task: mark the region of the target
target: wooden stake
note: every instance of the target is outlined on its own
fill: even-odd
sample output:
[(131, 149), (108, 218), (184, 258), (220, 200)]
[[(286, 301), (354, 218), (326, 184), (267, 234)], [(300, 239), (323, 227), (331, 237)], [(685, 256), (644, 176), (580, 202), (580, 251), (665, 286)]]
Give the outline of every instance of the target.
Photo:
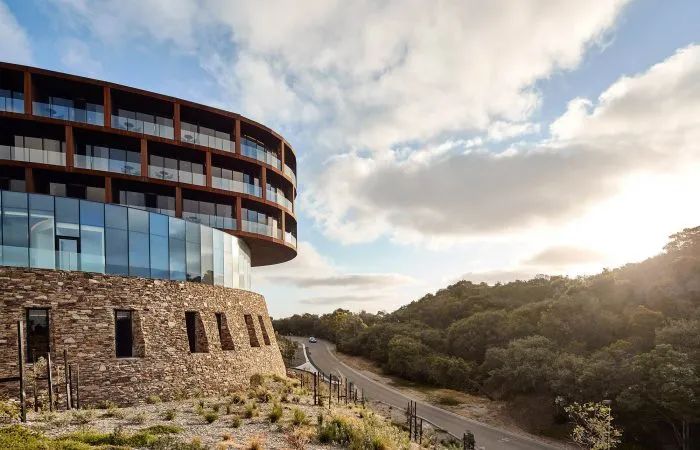
[(53, 389), (52, 363), (50, 351), (47, 355), (47, 379), (48, 385), (49, 407), (49, 411), (53, 411), (54, 408)]
[(67, 354), (67, 350), (64, 349), (63, 353), (64, 361), (64, 376), (65, 380), (66, 402), (66, 409), (69, 410), (71, 409), (71, 390), (69, 374), (69, 370)]
[(21, 421), (26, 423), (26, 397), (24, 379), (25, 381), (24, 354), (24, 330), (22, 321), (17, 321), (18, 345), (19, 371), (20, 395)]

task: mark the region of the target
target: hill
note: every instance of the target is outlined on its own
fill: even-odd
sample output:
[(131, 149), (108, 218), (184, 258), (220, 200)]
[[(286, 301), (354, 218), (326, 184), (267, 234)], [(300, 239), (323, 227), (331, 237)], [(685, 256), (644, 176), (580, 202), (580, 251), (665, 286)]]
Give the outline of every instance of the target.
[(630, 264), (592, 276), (573, 279), (559, 276), (543, 277), (491, 286), (462, 281), (404, 306), (391, 313), (354, 313), (342, 309), (320, 316), (305, 314), (274, 321), (275, 330), (283, 334), (314, 335), (334, 341), (340, 351), (369, 358), (381, 365), (387, 372), (418, 382), (457, 389), (509, 401), (514, 410), (529, 418), (532, 431), (545, 432), (566, 421), (562, 407), (572, 402), (610, 401), (618, 424), (625, 428), (624, 443), (641, 449), (668, 446), (686, 449), (700, 444), (700, 242), (700, 226), (674, 234), (661, 254), (640, 263)]

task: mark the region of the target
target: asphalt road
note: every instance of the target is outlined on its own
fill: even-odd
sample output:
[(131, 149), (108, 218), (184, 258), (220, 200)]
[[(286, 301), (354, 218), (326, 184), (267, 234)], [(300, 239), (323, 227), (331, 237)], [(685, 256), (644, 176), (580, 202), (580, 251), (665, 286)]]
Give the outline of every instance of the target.
[(339, 374), (348, 379), (363, 390), (367, 398), (381, 401), (396, 407), (405, 409), (409, 399), (417, 402), (417, 414), (438, 426), (457, 436), (461, 436), (467, 429), (474, 433), (477, 447), (487, 450), (523, 450), (560, 449), (564, 448), (544, 443), (482, 423), (470, 420), (446, 410), (417, 400), (370, 378), (340, 361), (329, 349), (332, 344), (322, 340), (314, 344), (308, 343), (308, 339), (292, 338), (307, 345), (312, 361), (318, 368), (327, 373)]

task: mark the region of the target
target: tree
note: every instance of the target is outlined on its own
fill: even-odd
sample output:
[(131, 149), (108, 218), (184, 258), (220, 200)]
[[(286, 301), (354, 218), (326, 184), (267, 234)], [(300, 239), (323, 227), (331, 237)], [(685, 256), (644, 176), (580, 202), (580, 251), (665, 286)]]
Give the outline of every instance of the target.
[(503, 310), (489, 311), (477, 313), (469, 317), (454, 323), (448, 328), (448, 341), (450, 352), (467, 360), (482, 362), (487, 348), (499, 345), (504, 342), (504, 334), (507, 324), (507, 313)]
[(700, 226), (692, 228), (686, 228), (679, 232), (674, 234), (669, 237), (670, 241), (664, 246), (664, 251), (669, 254), (692, 253), (697, 253), (700, 248)]
[(575, 402), (565, 407), (566, 411), (574, 425), (572, 432), (572, 439), (581, 447), (592, 450), (609, 450), (614, 448), (621, 442), (622, 430), (613, 425), (613, 419), (610, 406), (604, 403), (594, 403), (592, 402), (581, 404)]

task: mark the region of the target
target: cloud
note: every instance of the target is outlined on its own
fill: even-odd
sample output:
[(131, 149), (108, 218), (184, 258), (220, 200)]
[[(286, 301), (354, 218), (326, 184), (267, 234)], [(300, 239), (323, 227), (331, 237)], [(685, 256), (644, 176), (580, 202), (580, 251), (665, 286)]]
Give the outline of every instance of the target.
[(381, 299), (374, 296), (348, 295), (343, 295), (341, 296), (317, 297), (302, 299), (299, 303), (310, 305), (335, 306), (351, 303), (376, 303)]
[(25, 30), (19, 25), (16, 19), (4, 2), (0, 1), (0, 42), (3, 42), (0, 46), (0, 60), (21, 64), (30, 64), (32, 61), (32, 52), (30, 42)]
[(535, 272), (519, 270), (492, 270), (494, 271), (473, 272), (465, 273), (454, 282), (462, 280), (470, 281), (474, 283), (479, 283), (483, 282), (489, 284), (504, 283), (517, 280), (529, 280), (535, 276)]
[(641, 74), (620, 78), (595, 100), (577, 99), (571, 102), (568, 109), (551, 127), (552, 137), (535, 143), (515, 145), (499, 152), (482, 148), (466, 148), (461, 152), (435, 153), (419, 162), (402, 158), (396, 153), (381, 159), (353, 152), (330, 159), (316, 182), (304, 194), (308, 210), (328, 235), (346, 242), (363, 242), (387, 235), (404, 242), (411, 239), (440, 238), (459, 239), (512, 234), (534, 229), (559, 226), (591, 212), (596, 206), (621, 193), (629, 179), (645, 175), (674, 174), (686, 165), (700, 163), (700, 46), (689, 46)]
[(96, 77), (100, 76), (103, 70), (101, 62), (97, 60), (92, 56), (90, 48), (85, 42), (73, 38), (69, 38), (64, 40), (61, 46), (61, 51), (60, 60), (62, 65), (68, 70), (85, 76)]
[(342, 287), (346, 288), (387, 287), (411, 283), (413, 280), (409, 277), (398, 274), (344, 274), (325, 277), (318, 277), (311, 275), (304, 277), (297, 277), (273, 276), (267, 278), (271, 281), (292, 284), (301, 287)]
[(552, 266), (559, 267), (580, 264), (586, 264), (600, 262), (605, 257), (600, 252), (590, 249), (571, 246), (558, 246), (548, 248), (534, 255), (522, 264), (536, 266)]

